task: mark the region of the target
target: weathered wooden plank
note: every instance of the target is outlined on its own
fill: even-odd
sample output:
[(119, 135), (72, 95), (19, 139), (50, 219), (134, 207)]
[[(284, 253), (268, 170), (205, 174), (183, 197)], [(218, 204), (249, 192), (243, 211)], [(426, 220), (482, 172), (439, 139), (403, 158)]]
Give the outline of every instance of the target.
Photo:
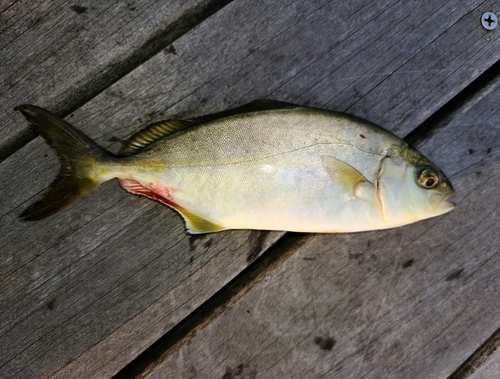
[[(153, 378), (169, 376), (179, 378), (230, 377), (290, 378), (446, 378), (499, 327), (500, 302), (497, 295), (500, 288), (500, 197), (497, 192), (500, 185), (500, 109), (497, 101), (500, 91), (500, 78), (464, 109), (456, 112), (455, 117), (429, 138), (417, 144), (418, 148), (447, 172), (457, 191), (457, 208), (445, 216), (393, 230), (343, 235), (319, 235), (300, 248), (296, 253), (234, 304), (195, 337), (176, 351), (146, 377)], [(479, 369), (472, 378), (493, 378), (498, 376), (497, 358), (492, 357), (489, 364)]]
[(477, 370), (472, 373), (472, 375), (463, 378), (478, 379), (488, 379), (497, 377), (500, 370), (500, 351), (496, 350), (484, 363), (484, 364), (477, 368)]
[[(378, 104), (389, 90), (399, 93), (414, 93), (426, 100), (423, 117), (411, 109), (416, 99), (408, 97), (396, 102), (398, 111), (403, 105), (410, 113), (401, 112), (398, 121), (390, 118), (395, 106), (390, 98), (389, 113), (373, 111), (372, 121), (388, 127), (399, 135), (405, 135), (432, 113), (437, 101), (442, 105), (477, 76), (496, 61), (496, 54), (492, 53), (498, 38), (497, 33), (487, 35), (476, 19), (480, 14), (479, 7), (489, 6), (482, 2), (468, 2), (457, 7), (451, 2), (439, 6), (427, 4), (410, 10), (405, 6), (389, 0), (376, 5), (355, 2), (344, 5), (317, 3), (298, 4), (287, 0), (266, 10), (273, 19), (261, 15), (262, 19), (252, 19), (263, 9), (256, 5), (238, 13), (239, 28), (230, 32), (239, 34), (237, 38), (224, 38), (225, 49), (201, 52), (192, 49), (201, 43), (206, 50), (205, 44), (220, 38), (220, 30), (206, 30), (204, 41), (199, 41), (200, 35), (192, 33), (182, 40), (183, 46), (175, 45), (178, 55), (167, 55), (158, 59), (162, 64), (143, 65), (151, 73), (146, 80), (143, 76), (131, 77), (135, 91), (108, 92), (102, 100), (116, 107), (106, 107), (110, 116), (116, 112), (127, 112), (131, 119), (140, 118), (142, 114), (133, 109), (147, 109), (155, 116), (170, 106), (171, 111), (184, 117), (193, 116), (189, 110), (195, 109), (201, 114), (242, 104), (250, 99), (267, 97), (314, 106), (324, 107), (323, 98), (335, 95), (339, 88), (349, 88), (351, 82), (357, 89), (358, 79), (362, 78), (361, 88), (349, 94), (343, 99), (329, 101), (326, 107), (360, 113), (367, 117), (366, 110)], [(430, 70), (419, 69), (413, 76), (415, 60), (432, 65)], [(448, 66), (452, 64), (460, 69), (440, 70), (448, 75), (436, 75), (435, 66)], [(309, 89), (318, 87), (327, 78), (329, 83), (312, 96)], [(412, 87), (422, 81), (429, 82), (424, 89), (427, 93)], [(220, 91), (224, 92), (224, 105), (216, 104)], [(130, 108), (123, 100), (134, 97), (134, 108)], [(383, 95), (371, 89), (383, 83)], [(214, 18), (227, 24), (223, 12)], [(198, 88), (190, 88), (190, 80), (197, 80)], [(364, 108), (354, 108), (363, 96)], [(435, 50), (445, 49), (445, 53), (438, 55)], [(143, 94), (141, 88), (148, 88), (148, 94)], [(158, 78), (164, 78), (165, 82), (158, 83)], [(397, 71), (396, 78), (388, 80)], [(402, 30), (394, 28), (403, 24)], [(345, 103), (350, 97), (352, 104)], [(315, 99), (325, 93), (321, 100)]]
[(0, 2), (0, 13), (4, 12), (4, 11), (12, 5), (16, 0), (4, 0)]
[(224, 5), (227, 1), (193, 0), (181, 1), (167, 0), (129, 1), (125, 2), (107, 1), (70, 1), (64, 0), (35, 2), (22, 0), (9, 5), (0, 14), (0, 124), (2, 128), (2, 138), (0, 142), (0, 161), (34, 137), (16, 121), (13, 108), (21, 103), (36, 103), (66, 115), (81, 105), (170, 43), (209, 14)]
[(450, 375), (448, 379), (482, 378), (491, 378), (495, 377), (499, 367), (498, 360), (498, 354), (497, 350), (500, 343), (500, 329), (497, 329), (479, 348)]
[[(62, 215), (43, 223), (22, 225), (15, 217), (48, 183), (55, 174), (56, 163), (47, 147), (38, 138), (0, 165), (0, 177), (10, 178), (0, 189), (0, 244), (4, 246), (0, 266), (3, 291), (0, 298), (2, 313), (0, 373), (5, 376), (97, 377), (110, 376), (214, 293), (274, 241), (280, 234), (241, 231), (194, 238), (185, 235), (179, 218), (161, 206), (144, 199), (137, 199), (116, 189), (116, 184), (109, 183)], [(435, 5), (423, 4), (418, 7), (387, 1), (373, 4), (357, 1), (342, 4), (322, 1), (301, 2), (289, 0), (280, 2), (234, 2), (95, 98), (68, 118), (101, 143), (114, 149), (116, 139), (122, 139), (148, 119), (176, 113), (187, 116), (215, 111), (280, 92), (288, 100), (304, 100), (302, 93), (328, 77), (333, 86), (355, 82), (367, 73), (374, 80), (361, 82), (357, 88), (378, 105), (381, 98), (367, 89), (386, 79), (387, 54), (404, 57), (393, 65), (399, 68), (421, 53), (421, 60), (436, 64), (435, 59), (448, 62), (448, 56), (435, 56), (431, 44), (445, 44), (447, 29), (464, 35), (453, 48), (463, 51), (474, 44), (474, 55), (482, 56), (500, 42), (494, 35), (486, 42), (485, 31), (478, 28), (466, 29), (465, 16), (477, 13), (478, 1), (459, 6), (451, 2), (445, 5), (451, 14), (433, 28), (424, 22), (436, 13)], [(498, 58), (489, 55), (471, 69), (459, 55), (465, 75), (460, 82), (454, 77), (444, 78), (422, 72), (430, 90), (442, 87), (447, 100)], [(403, 23), (410, 8), (414, 18), (400, 32), (422, 48), (394, 52), (393, 25)], [(400, 132), (410, 131), (418, 124), (419, 112), (433, 113), (443, 99), (440, 93), (429, 108), (417, 109), (412, 116), (406, 114), (399, 120), (406, 125)], [(386, 93), (399, 93), (408, 87), (406, 82), (395, 80)], [(384, 54), (377, 55), (370, 49), (373, 43), (388, 39)], [(339, 69), (356, 64), (356, 76), (347, 76)], [(283, 85), (292, 81), (304, 87), (284, 92)], [(381, 114), (368, 112), (368, 118), (377, 122)], [(432, 41), (417, 38), (428, 33), (435, 35)], [(308, 68), (314, 64), (320, 77), (316, 78)], [(368, 49), (370, 58), (359, 54)], [(352, 106), (360, 99), (352, 96)], [(325, 56), (339, 58), (322, 61)], [(391, 109), (384, 117), (391, 118)]]

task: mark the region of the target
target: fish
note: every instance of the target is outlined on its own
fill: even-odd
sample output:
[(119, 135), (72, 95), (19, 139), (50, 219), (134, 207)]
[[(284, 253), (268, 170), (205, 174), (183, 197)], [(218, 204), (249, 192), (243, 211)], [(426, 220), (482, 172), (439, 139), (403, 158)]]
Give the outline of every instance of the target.
[(401, 226), (447, 213), (456, 205), (447, 199), (455, 192), (449, 180), (439, 168), (409, 144), (376, 124), (349, 114), (268, 100), (260, 100), (232, 110), (186, 120), (169, 120), (153, 123), (135, 133), (126, 141), (118, 155), (109, 152), (66, 121), (47, 110), (33, 105), (21, 105), (15, 108), (23, 114), (32, 128), (43, 137), (59, 157), (61, 168), (55, 179), (38, 200), (21, 213), (20, 218), (27, 221), (40, 220), (58, 213), (106, 181), (117, 178), (126, 191), (161, 202), (183, 216), (188, 234), (198, 234), (233, 229), (275, 230), (314, 233), (336, 233), (386, 229)]

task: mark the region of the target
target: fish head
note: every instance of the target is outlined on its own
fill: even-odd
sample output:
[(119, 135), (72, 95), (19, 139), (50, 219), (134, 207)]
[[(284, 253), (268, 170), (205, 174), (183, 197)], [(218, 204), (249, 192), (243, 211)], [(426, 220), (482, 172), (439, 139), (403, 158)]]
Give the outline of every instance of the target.
[(408, 146), (391, 148), (380, 163), (377, 178), (377, 195), (382, 214), (386, 222), (391, 226), (398, 226), (441, 215), (450, 211), (456, 206), (447, 199), (454, 193), (453, 186), (441, 170), (416, 150)]

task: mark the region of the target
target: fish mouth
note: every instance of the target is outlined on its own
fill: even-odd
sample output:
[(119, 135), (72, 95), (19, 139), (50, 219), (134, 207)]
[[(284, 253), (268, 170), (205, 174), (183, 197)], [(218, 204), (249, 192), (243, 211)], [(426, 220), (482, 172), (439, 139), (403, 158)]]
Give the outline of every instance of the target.
[(418, 216), (417, 220), (422, 220), (442, 215), (449, 212), (455, 208), (456, 204), (453, 202), (446, 200), (453, 194), (434, 194), (429, 197), (429, 201), (431, 210), (431, 212)]
[(454, 202), (447, 200), (453, 195), (453, 191), (452, 193), (442, 194), (434, 194), (429, 197), (429, 201), (431, 206), (436, 212), (436, 214), (443, 214), (448, 212), (454, 209), (456, 205)]

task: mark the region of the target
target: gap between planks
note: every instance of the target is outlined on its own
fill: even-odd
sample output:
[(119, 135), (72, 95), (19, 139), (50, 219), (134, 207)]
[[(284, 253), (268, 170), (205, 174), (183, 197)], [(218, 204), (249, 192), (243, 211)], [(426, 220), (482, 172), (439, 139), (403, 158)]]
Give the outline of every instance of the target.
[(471, 376), (482, 364), (486, 362), (489, 357), (495, 352), (500, 345), (500, 328), (493, 333), (491, 337), (486, 340), (463, 364), (458, 367), (456, 371), (451, 374), (447, 379), (465, 379)]
[[(264, 278), (303, 245), (313, 238), (314, 234), (307, 234), (287, 232), (271, 247), (237, 276), (222, 288), (209, 299), (116, 374), (112, 379), (144, 378), (166, 358), (191, 339), (202, 329), (240, 298), (256, 284)], [(458, 112), (474, 103), (484, 95), (496, 80), (500, 80), (500, 61), (498, 61), (467, 86), (453, 98), (405, 137), (404, 139), (411, 144), (427, 138), (440, 129)], [(465, 379), (471, 376), (488, 358), (500, 345), (500, 328), (465, 361), (446, 379)]]
[(245, 294), (250, 289), (312, 238), (315, 234), (305, 234), (288, 232), (283, 236), (272, 246), (238, 275), (204, 303), (131, 362), (115, 375), (113, 379), (143, 378), (149, 373), (163, 360), (179, 347), (191, 339), (199, 331)]
[[(85, 104), (132, 71), (161, 51), (166, 48), (178, 39), (227, 5), (233, 0), (212, 0), (203, 2), (192, 7), (183, 12), (181, 16), (163, 29), (155, 33), (132, 54), (122, 61), (111, 65), (101, 72), (100, 76), (94, 78), (76, 91), (69, 97), (64, 99), (63, 103), (59, 108), (58, 116), (63, 119)], [(28, 129), (24, 129), (10, 144), (4, 146), (0, 151), (0, 163), (11, 155), (34, 139), (36, 135)]]

